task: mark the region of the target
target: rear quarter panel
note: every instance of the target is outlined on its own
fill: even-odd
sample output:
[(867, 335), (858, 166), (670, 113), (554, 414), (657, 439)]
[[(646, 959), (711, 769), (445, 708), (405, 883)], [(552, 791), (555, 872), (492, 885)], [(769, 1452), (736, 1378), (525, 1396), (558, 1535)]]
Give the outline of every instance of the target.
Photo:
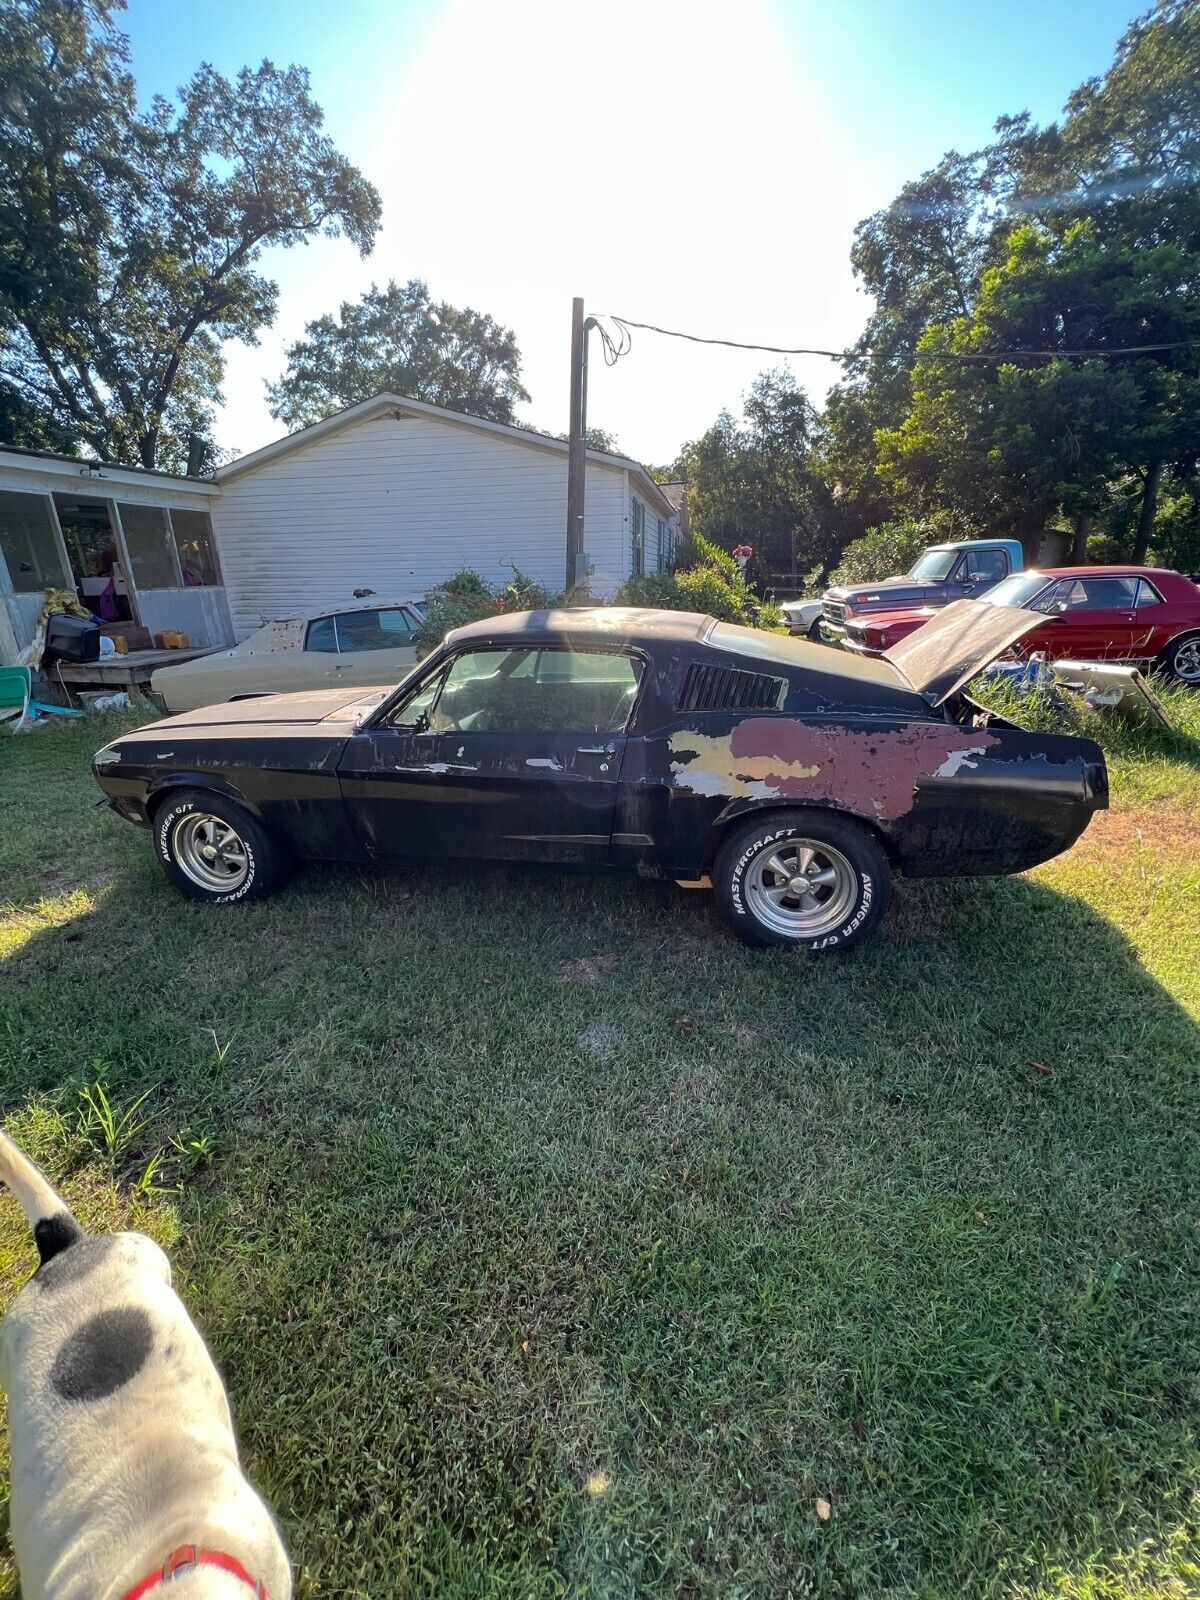
[(1099, 748), (1072, 738), (1050, 738), (1012, 729), (977, 729), (936, 721), (708, 715), (679, 718), (651, 735), (631, 740), (625, 755), (614, 847), (620, 859), (654, 858), (671, 877), (692, 878), (708, 870), (715, 846), (729, 824), (752, 812), (797, 807), (833, 810), (860, 820), (880, 836), (897, 868), (913, 876), (1020, 871), (1063, 850), (1081, 833), (1096, 803), (1089, 795), (1088, 765), (1104, 770)]

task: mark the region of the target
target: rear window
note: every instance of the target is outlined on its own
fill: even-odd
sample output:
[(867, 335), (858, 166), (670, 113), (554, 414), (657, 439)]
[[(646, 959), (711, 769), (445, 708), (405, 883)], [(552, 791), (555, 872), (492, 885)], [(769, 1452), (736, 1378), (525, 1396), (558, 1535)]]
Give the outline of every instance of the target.
[(706, 643), (718, 652), (725, 651), (758, 662), (772, 663), (779, 667), (873, 683), (893, 689), (904, 682), (902, 676), (885, 660), (857, 655), (789, 636), (717, 621), (704, 638)]

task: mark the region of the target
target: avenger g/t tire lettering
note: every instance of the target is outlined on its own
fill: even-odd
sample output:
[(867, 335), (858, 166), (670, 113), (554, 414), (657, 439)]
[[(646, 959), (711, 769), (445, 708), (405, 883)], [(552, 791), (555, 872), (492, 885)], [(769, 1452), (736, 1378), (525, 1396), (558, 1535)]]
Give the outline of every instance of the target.
[(169, 879), (189, 898), (215, 905), (233, 905), (266, 897), (285, 879), (289, 865), (287, 854), (249, 812), (221, 795), (189, 788), (172, 794), (155, 810), (152, 824), (156, 853)]

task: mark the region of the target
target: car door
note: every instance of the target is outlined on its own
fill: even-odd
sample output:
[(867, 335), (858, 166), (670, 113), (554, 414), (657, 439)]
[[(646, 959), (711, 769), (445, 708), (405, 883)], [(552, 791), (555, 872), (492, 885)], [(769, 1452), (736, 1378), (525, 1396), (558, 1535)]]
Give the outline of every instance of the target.
[(1061, 580), (1046, 613), (1059, 620), (1053, 631), (1054, 642), (1051, 653), (1057, 658), (1070, 657), (1085, 660), (1126, 660), (1136, 654), (1135, 639), (1146, 630), (1144, 624), (1139, 628), (1136, 605), (1137, 578), (1118, 575), (1078, 576)]
[(338, 613), (333, 619), (336, 637), (336, 654), (331, 658), (329, 680), (332, 686), (360, 687), (396, 683), (410, 671), (416, 660), (415, 636), (421, 625), (420, 617), (407, 606), (365, 607), (357, 611)]
[(362, 729), (349, 740), (338, 767), (342, 793), (355, 828), (371, 853), (383, 858), (521, 859), (598, 864), (608, 861), (624, 738), (639, 686), (642, 662), (624, 649), (575, 651), (536, 646), (465, 650), (421, 680), (378, 726)]
[(1136, 581), (1135, 620), (1132, 656), (1137, 659), (1147, 659), (1158, 655), (1176, 630), (1176, 619), (1172, 608), (1148, 579), (1140, 576)]

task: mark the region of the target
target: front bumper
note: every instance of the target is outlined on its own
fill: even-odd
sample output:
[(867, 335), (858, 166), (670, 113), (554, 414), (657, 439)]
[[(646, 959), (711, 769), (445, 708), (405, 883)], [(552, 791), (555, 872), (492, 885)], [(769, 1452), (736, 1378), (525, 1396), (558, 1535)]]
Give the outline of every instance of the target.
[(840, 642), (843, 649), (863, 656), (876, 657), (881, 657), (885, 653), (882, 648), (870, 645), (848, 632), (844, 631)]

